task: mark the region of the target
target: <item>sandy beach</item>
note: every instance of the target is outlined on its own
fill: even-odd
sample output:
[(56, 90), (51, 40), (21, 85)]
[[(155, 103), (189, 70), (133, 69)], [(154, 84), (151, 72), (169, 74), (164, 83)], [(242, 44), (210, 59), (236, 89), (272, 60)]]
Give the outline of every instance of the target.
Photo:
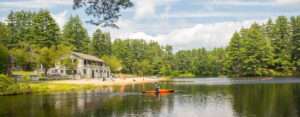
[(85, 85), (102, 85), (106, 86), (111, 85), (125, 85), (132, 84), (147, 83), (156, 82), (160, 81), (167, 80), (166, 78), (150, 78), (144, 77), (146, 78), (126, 78), (125, 80), (118, 78), (114, 78), (113, 80), (109, 79), (105, 80), (107, 81), (102, 81), (102, 79), (87, 79), (75, 80), (71, 80), (55, 81), (49, 81), (46, 83), (55, 83), (68, 84)]

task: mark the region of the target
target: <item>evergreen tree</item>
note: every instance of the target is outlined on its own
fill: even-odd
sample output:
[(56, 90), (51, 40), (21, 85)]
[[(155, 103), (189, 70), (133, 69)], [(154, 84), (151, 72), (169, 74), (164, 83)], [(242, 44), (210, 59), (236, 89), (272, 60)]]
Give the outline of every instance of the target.
[(4, 47), (4, 45), (8, 45), (9, 37), (10, 30), (9, 29), (4, 23), (0, 22), (0, 45), (1, 43)]
[(217, 67), (218, 71), (217, 70), (218, 74), (226, 75), (225, 74), (226, 69), (225, 67), (226, 53), (224, 49), (222, 48), (215, 48), (210, 52), (212, 56), (216, 58), (217, 63)]
[(33, 39), (33, 35), (32, 32), (33, 32), (32, 28), (33, 16), (34, 18), (36, 14), (29, 11), (25, 11), (21, 10), (22, 11), (15, 11), (17, 12), (11, 11), (7, 18), (8, 26), (10, 29), (11, 30), (9, 34), (10, 35), (9, 38), (6, 43), (7, 43), (7, 47), (10, 49), (11, 48), (19, 47), (20, 46), (20, 42), (25, 41), (29, 42)]
[(197, 57), (193, 59), (193, 66), (192, 64), (193, 72), (194, 74), (200, 76), (218, 76), (218, 74), (217, 61), (215, 57), (214, 57), (210, 54), (206, 54), (201, 57), (201, 60), (200, 57)]
[(163, 67), (163, 62), (161, 58), (162, 57), (156, 56), (155, 56), (152, 63), (152, 73), (155, 75), (162, 75), (163, 73), (163, 69), (162, 71)]
[(291, 39), (292, 49), (291, 47), (292, 58), (293, 62), (297, 69), (297, 71), (300, 71), (300, 16), (295, 17), (291, 17), (292, 34), (292, 41)]
[(274, 52), (275, 56), (274, 57), (274, 61), (276, 69), (285, 71), (286, 72), (292, 66), (291, 62), (290, 45), (291, 47), (290, 40), (291, 36), (290, 35), (290, 29), (289, 25), (288, 20), (287, 18), (283, 16), (279, 16), (276, 21), (276, 23), (274, 26), (275, 37), (273, 41), (272, 39), (272, 43), (274, 48)]
[(46, 47), (57, 46), (60, 42), (60, 30), (58, 25), (55, 21), (50, 14), (51, 13), (47, 10), (44, 10), (42, 8), (34, 18), (33, 21), (33, 33), (32, 33), (34, 36), (33, 40), (31, 42), (32, 44), (36, 44), (39, 47)]
[(92, 53), (96, 56), (101, 58), (101, 57), (105, 55), (110, 56), (111, 54), (111, 41), (110, 34), (108, 33), (102, 33), (100, 29), (98, 29), (94, 32), (92, 40)]
[(77, 14), (74, 18), (73, 16), (70, 17), (68, 22), (64, 25), (62, 37), (62, 44), (69, 46), (71, 46), (73, 51), (85, 53), (88, 53), (88, 49), (90, 44), (90, 40), (86, 29), (82, 26), (82, 23), (78, 15)]
[(228, 75), (236, 75), (241, 76), (242, 71), (241, 60), (241, 56), (242, 42), (243, 42), (241, 37), (240, 36), (237, 32), (235, 32), (232, 37), (230, 42), (226, 49), (226, 60), (227, 60), (225, 64)]
[(246, 30), (246, 35), (243, 36), (245, 41), (246, 40), (241, 51), (242, 58), (242, 65), (243, 75), (246, 76), (258, 76), (267, 75), (267, 73), (266, 69), (273, 57), (272, 52), (272, 48), (270, 43), (263, 35), (263, 33), (260, 26), (256, 23), (254, 23), (251, 27), (250, 29)]

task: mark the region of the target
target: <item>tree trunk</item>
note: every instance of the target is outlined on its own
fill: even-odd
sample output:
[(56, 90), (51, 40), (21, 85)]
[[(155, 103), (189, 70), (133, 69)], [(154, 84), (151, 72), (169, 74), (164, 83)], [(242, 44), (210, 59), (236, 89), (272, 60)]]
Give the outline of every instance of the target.
[(47, 76), (48, 68), (49, 67), (44, 67), (45, 72), (44, 70), (44, 75)]
[(14, 66), (14, 58), (10, 53), (8, 56), (8, 65), (7, 70), (7, 74), (10, 78), (12, 75), (12, 74)]

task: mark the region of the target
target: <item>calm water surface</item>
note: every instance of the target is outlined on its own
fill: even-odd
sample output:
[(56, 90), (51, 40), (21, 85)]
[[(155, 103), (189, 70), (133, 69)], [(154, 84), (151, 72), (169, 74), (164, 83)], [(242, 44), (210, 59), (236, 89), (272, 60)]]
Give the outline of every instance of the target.
[(173, 81), (161, 82), (159, 83), (162, 89), (175, 89), (176, 93), (160, 95), (142, 94), (141, 91), (146, 90), (153, 90), (155, 83), (122, 86), (106, 87), (93, 90), (76, 92), (63, 92), (47, 94), (37, 94), (10, 96), (0, 96), (0, 116), (8, 116), (25, 117), (29, 116), (36, 117), (50, 116), (57, 117), (81, 116), (84, 117), (88, 116), (92, 117), (121, 116), (148, 117), (146, 116), (161, 117), (197, 117), (201, 116), (206, 117), (229, 117), (233, 116), (252, 117), (295, 117), (300, 116), (300, 78), (286, 78), (260, 79), (244, 79), (216, 78), (187, 78), (183, 79), (174, 79)]

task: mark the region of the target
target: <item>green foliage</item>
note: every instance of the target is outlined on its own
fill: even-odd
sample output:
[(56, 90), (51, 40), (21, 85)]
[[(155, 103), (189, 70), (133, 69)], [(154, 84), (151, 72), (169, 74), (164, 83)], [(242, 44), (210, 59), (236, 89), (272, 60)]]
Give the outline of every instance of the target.
[(119, 71), (120, 70), (122, 70), (119, 68), (122, 68), (122, 65), (120, 60), (115, 56), (106, 56), (106, 55), (101, 58), (101, 59), (105, 61), (105, 65), (111, 68), (110, 69), (110, 70), (115, 73)]
[(210, 54), (206, 55), (202, 55), (201, 59), (197, 58), (196, 57), (193, 61), (192, 67), (193, 66), (192, 70), (195, 75), (200, 76), (218, 76), (218, 74), (217, 61), (215, 57), (214, 57)]
[(8, 63), (8, 51), (6, 47), (4, 47), (1, 43), (0, 45), (0, 74), (6, 74)]
[(277, 70), (281, 70), (285, 72), (287, 72), (289, 68), (293, 67), (292, 66), (291, 59), (292, 58), (291, 55), (290, 50), (291, 45), (290, 41), (291, 39), (290, 26), (287, 18), (283, 16), (279, 16), (276, 20), (276, 22), (274, 26), (274, 31), (275, 37), (272, 41), (272, 42), (274, 49), (274, 54), (275, 54), (274, 58), (274, 62), (275, 66), (274, 66)]
[(55, 46), (59, 44), (60, 36), (60, 30), (58, 25), (55, 21), (50, 14), (51, 13), (47, 10), (45, 10), (41, 9), (34, 17), (33, 20), (32, 29), (33, 39), (31, 42), (31, 43), (36, 45), (41, 48), (43, 47), (47, 47), (50, 48), (51, 46)]
[(8, 40), (4, 43), (6, 43), (8, 48), (10, 49), (12, 48), (19, 47), (20, 42), (25, 41), (29, 42), (33, 41), (34, 38), (33, 33), (34, 32), (32, 28), (33, 24), (33, 19), (36, 15), (36, 14), (29, 11), (25, 11), (21, 10), (22, 11), (11, 11), (7, 18), (7, 22), (8, 22), (7, 26), (8, 26), (10, 31)]
[(10, 78), (3, 74), (0, 74), (0, 95), (2, 95), (6, 93), (7, 89), (9, 86), (10, 85), (14, 82), (10, 79)]
[(70, 75), (74, 75), (74, 69), (77, 68), (78, 62), (78, 60), (73, 58), (74, 57), (72, 57), (70, 52), (64, 52), (64, 54), (60, 56), (64, 56), (62, 60), (60, 61), (60, 65), (66, 67), (68, 69), (68, 73), (66, 74)]
[(69, 54), (70, 52), (70, 48), (62, 45), (58, 45), (57, 47), (53, 46), (49, 48), (48, 47), (44, 47), (38, 51), (39, 53), (36, 58), (38, 64), (39, 63), (43, 65), (44, 72), (45, 70), (45, 75), (47, 76), (48, 69), (55, 66), (55, 64), (61, 60), (61, 58), (63, 58), (71, 54)]
[(77, 14), (74, 18), (73, 16), (70, 17), (68, 22), (64, 25), (62, 37), (62, 41), (61, 43), (67, 46), (73, 47), (72, 48), (72, 50), (78, 52), (84, 53), (88, 53), (90, 44), (90, 39), (88, 35), (87, 31), (82, 25), (82, 23), (78, 15)]
[(241, 67), (241, 60), (242, 54), (241, 56), (242, 43), (242, 39), (239, 34), (240, 33), (235, 32), (232, 37), (230, 42), (226, 49), (226, 60), (227, 58), (225, 65), (226, 71), (228, 74), (229, 75), (238, 74), (236, 75), (240, 76), (242, 71)]
[(259, 29), (261, 28), (258, 24), (254, 23), (250, 29), (246, 30), (246, 34), (241, 36), (246, 39), (244, 43), (241, 51), (242, 57), (242, 63), (243, 75), (246, 76), (263, 76), (265, 75), (267, 66), (271, 64), (269, 62), (273, 60), (272, 48), (269, 41), (264, 37), (262, 31)]
[(296, 65), (296, 69), (299, 73), (300, 69), (300, 16), (295, 17), (291, 17), (291, 21), (292, 33), (292, 37), (291, 44), (292, 44), (291, 48), (291, 52), (292, 60), (294, 64), (295, 67)]
[(100, 58), (105, 55), (110, 56), (111, 54), (111, 43), (110, 34), (108, 33), (102, 33), (100, 29), (98, 29), (94, 32), (92, 40), (92, 54)]
[(12, 48), (9, 53), (11, 53), (13, 55), (15, 60), (15, 64), (23, 68), (21, 69), (24, 70), (28, 71), (32, 70), (30, 65), (31, 65), (34, 53), (28, 43), (23, 42), (23, 44), (21, 41), (20, 48)]
[(145, 60), (147, 59), (144, 60), (140, 62), (137, 61), (133, 62), (133, 69), (135, 72), (134, 73), (141, 76), (147, 75), (151, 74), (151, 66), (149, 62), (149, 60)]
[(5, 26), (5, 23), (0, 22), (0, 44), (4, 44), (7, 45), (9, 40), (9, 36), (10, 30), (6, 24)]

